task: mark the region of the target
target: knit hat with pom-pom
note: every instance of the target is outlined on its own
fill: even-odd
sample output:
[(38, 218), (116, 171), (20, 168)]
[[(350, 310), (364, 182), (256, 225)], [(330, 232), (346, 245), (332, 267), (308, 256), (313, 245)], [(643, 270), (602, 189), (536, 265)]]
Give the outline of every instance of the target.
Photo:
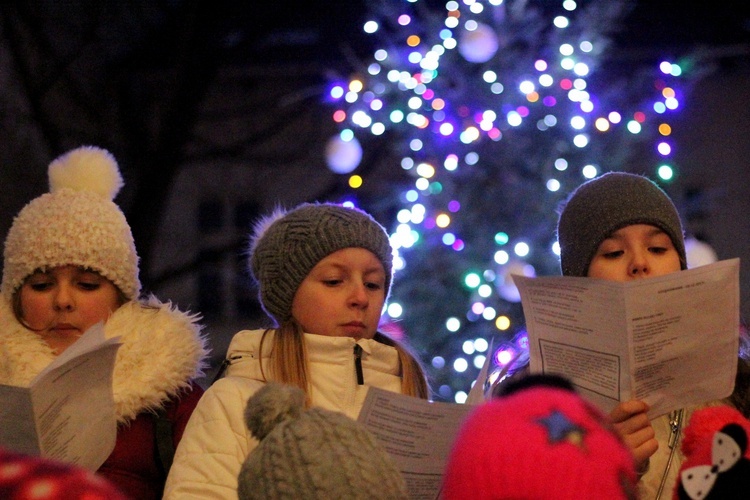
[(403, 478), (390, 457), (370, 432), (358, 423), (343, 414), (319, 408), (303, 409), (305, 397), (301, 388), (270, 382), (249, 399), (245, 413), (246, 421), (252, 435), (261, 442), (247, 457), (238, 476), (238, 495), (240, 500), (261, 499), (315, 499), (330, 498), (363, 499), (407, 499), (407, 493)]
[(4, 263), (1, 290), (8, 300), (19, 288), (27, 277), (38, 270), (46, 270), (65, 265), (76, 265), (96, 271), (114, 283), (128, 299), (136, 299), (140, 291), (138, 258), (130, 228), (120, 208), (112, 201), (124, 184), (116, 161), (108, 151), (95, 147), (87, 146), (72, 150), (54, 160), (48, 168), (50, 192), (31, 201), (16, 216), (7, 236), (4, 251)]
[(443, 500), (564, 499), (605, 499), (634, 500), (637, 496), (637, 478), (633, 456), (606, 416), (576, 392), (569, 381), (551, 375), (531, 375), (511, 382), (499, 396), (476, 407), (463, 423), (451, 449), (446, 467), (441, 496)]

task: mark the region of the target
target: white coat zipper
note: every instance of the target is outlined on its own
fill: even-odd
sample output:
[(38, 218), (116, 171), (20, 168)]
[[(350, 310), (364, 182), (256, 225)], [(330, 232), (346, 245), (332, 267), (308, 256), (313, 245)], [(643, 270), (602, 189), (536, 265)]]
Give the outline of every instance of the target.
[(354, 344), (354, 358), (355, 366), (357, 381), (358, 385), (364, 385), (364, 378), (362, 366), (362, 354), (363, 348), (358, 344)]
[(659, 488), (656, 495), (655, 500), (659, 500), (663, 491), (672, 462), (677, 449), (679, 446), (679, 439), (681, 431), (684, 413), (684, 409), (680, 409), (672, 412), (669, 414), (670, 436), (668, 442), (668, 444), (670, 451), (667, 463), (663, 473)]

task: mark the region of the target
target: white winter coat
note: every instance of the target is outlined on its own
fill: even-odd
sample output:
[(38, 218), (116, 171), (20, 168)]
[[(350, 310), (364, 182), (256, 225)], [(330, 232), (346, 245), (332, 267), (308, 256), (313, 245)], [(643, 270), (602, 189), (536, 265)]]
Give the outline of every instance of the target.
[[(237, 332), (230, 345), (226, 356), (230, 363), (225, 377), (215, 382), (202, 397), (188, 424), (177, 451), (167, 482), (164, 498), (168, 500), (199, 499), (237, 499), (237, 478), (244, 460), (257, 443), (247, 429), (243, 415), (248, 398), (260, 388), (266, 380), (261, 372), (259, 359), (262, 355), (264, 370), (268, 370), (272, 339), (270, 332), (263, 344), (263, 353), (259, 354), (260, 340), (264, 330)], [(369, 386), (401, 393), (400, 366), (396, 349), (372, 340), (357, 340), (347, 337), (333, 337), (305, 334), (305, 339), (312, 386), (311, 399), (313, 405), (345, 414), (356, 420)], [(358, 385), (355, 368), (354, 344), (362, 346), (362, 365), (365, 385)]]

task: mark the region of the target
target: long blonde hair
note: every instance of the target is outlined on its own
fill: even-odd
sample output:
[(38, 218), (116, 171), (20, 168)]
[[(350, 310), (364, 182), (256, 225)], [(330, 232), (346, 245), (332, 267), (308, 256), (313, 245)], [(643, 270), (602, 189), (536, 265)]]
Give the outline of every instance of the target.
[[(265, 374), (261, 357), (261, 372), (266, 380), (270, 379), (292, 385), (301, 388), (306, 393), (306, 405), (310, 405), (310, 393), (311, 386), (306, 346), (302, 329), (293, 319), (282, 324), (276, 329), (266, 329), (262, 335), (259, 352), (263, 352), (263, 345), (269, 332), (273, 332), (271, 358), (268, 375)], [(414, 354), (404, 345), (377, 331), (373, 339), (381, 343), (395, 348), (398, 354), (400, 365), (401, 388), (403, 394), (424, 399), (429, 399), (429, 389), (424, 369)]]

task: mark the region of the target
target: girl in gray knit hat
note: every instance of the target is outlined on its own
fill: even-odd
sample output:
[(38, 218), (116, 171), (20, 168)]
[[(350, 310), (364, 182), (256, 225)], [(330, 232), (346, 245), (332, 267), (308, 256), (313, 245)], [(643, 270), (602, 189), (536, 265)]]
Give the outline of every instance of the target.
[(258, 285), (260, 303), (274, 324), (274, 328), (240, 331), (234, 336), (227, 353), (225, 375), (209, 388), (192, 417), (176, 455), (165, 492), (166, 499), (235, 497), (241, 465), (258, 443), (243, 422), (243, 412), (248, 399), (268, 382), (281, 382), (302, 389), (307, 406), (340, 412), (353, 419), (357, 418), (369, 386), (423, 398), (428, 396), (426, 380), (419, 362), (406, 348), (378, 331), (379, 322), (391, 285), (393, 252), (388, 235), (382, 226), (368, 214), (356, 208), (325, 203), (301, 205), (289, 211), (278, 210), (256, 224), (249, 251), (249, 267)]
[[(683, 230), (678, 212), (667, 194), (652, 181), (643, 176), (619, 172), (611, 172), (579, 185), (561, 206), (557, 232), (560, 249), (562, 275), (590, 277), (622, 282), (659, 276), (687, 269)], [(650, 421), (647, 416), (648, 404), (639, 400), (631, 400), (620, 404), (609, 414), (616, 428), (632, 451), (641, 476), (639, 484), (640, 498), (649, 499), (670, 496), (682, 459), (679, 443), (681, 430), (694, 408), (686, 408)], [(745, 404), (747, 383), (741, 381), (748, 372), (748, 365), (740, 359), (737, 384), (734, 395), (723, 403), (741, 407)]]

